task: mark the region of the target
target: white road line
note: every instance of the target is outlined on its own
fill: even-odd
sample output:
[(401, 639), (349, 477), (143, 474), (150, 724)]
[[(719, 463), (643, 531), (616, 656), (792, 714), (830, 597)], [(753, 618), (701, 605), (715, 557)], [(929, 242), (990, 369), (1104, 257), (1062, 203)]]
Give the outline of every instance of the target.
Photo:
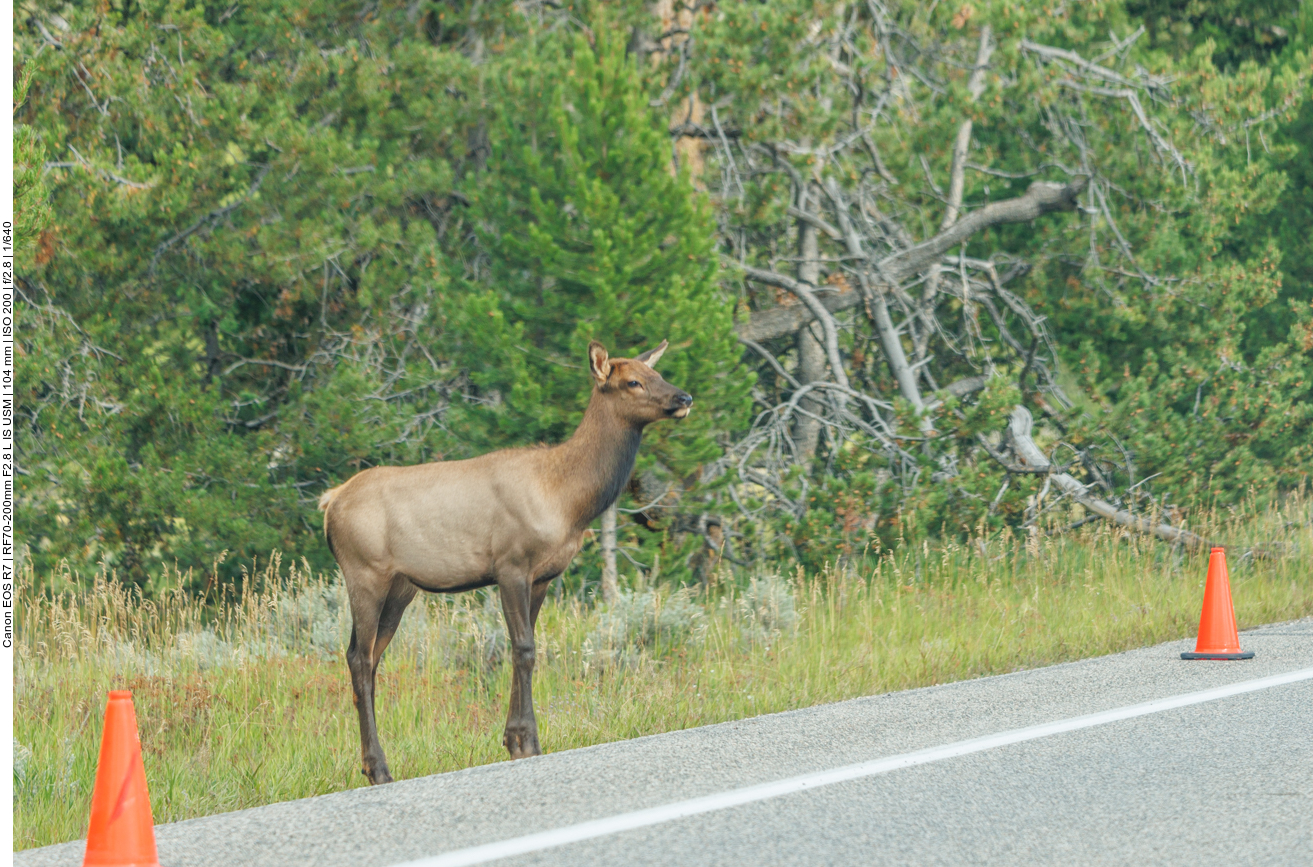
[(1313, 667), (1281, 674), (1086, 715), (970, 739), (908, 753), (817, 772), (585, 822), (399, 864), (394, 867), (464, 867), (543, 850), (821, 787), (1036, 739), (1207, 702), (1287, 684), (1313, 679)]

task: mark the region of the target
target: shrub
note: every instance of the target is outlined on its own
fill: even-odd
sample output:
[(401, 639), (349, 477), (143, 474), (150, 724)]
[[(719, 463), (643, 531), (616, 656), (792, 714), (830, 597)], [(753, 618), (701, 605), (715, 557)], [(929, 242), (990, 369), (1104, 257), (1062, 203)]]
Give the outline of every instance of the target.
[(733, 600), (732, 615), (744, 639), (751, 643), (773, 641), (781, 635), (791, 634), (797, 630), (799, 619), (793, 582), (777, 574), (768, 573), (753, 578), (740, 596)]
[(630, 667), (637, 665), (643, 653), (658, 655), (686, 644), (700, 642), (705, 630), (705, 612), (691, 597), (690, 590), (682, 589), (665, 596), (652, 589), (641, 592), (622, 591), (618, 600), (601, 611), (597, 626), (585, 642), (585, 655), (604, 666), (616, 665)]

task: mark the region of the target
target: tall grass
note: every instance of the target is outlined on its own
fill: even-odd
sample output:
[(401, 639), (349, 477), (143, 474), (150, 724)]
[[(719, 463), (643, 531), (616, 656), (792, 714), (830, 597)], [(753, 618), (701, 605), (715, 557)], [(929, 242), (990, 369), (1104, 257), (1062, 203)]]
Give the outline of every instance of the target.
[[(994, 538), (901, 550), (817, 573), (726, 575), (704, 592), (645, 587), (636, 579), (620, 604), (605, 609), (584, 598), (559, 595), (545, 606), (539, 624), (535, 697), (543, 745), (557, 750), (1112, 652), (1192, 634), (1197, 622), (1207, 558), (1101, 524), (1063, 535)], [(350, 622), (343, 592), (333, 577), (273, 559), (243, 584), (205, 602), (181, 592), (185, 576), (165, 575), (155, 599), (126, 591), (103, 571), (89, 590), (38, 591), (31, 570), (22, 576), (15, 672), (15, 846), (20, 849), (84, 836), (106, 690), (133, 690), (156, 822), (171, 821), (360, 786), (357, 724), (342, 654)], [(505, 636), (495, 596), (478, 592), (453, 597), (431, 596), (412, 604), (380, 670), (378, 707), (382, 740), (397, 778), (436, 773), (505, 759), (500, 739), (509, 687)], [(1313, 530), (1309, 500), (1300, 495), (1266, 512), (1213, 515), (1201, 528), (1215, 537), (1267, 541), (1286, 555), (1272, 561), (1230, 556), (1233, 594), (1241, 626), (1313, 614)], [(75, 587), (79, 576), (49, 575), (42, 586)]]

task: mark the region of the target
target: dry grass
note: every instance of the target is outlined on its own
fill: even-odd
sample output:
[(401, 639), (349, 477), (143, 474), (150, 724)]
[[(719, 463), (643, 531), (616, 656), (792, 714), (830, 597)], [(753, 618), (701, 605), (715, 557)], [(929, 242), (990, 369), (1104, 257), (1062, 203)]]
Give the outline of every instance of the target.
[[(550, 599), (541, 617), (535, 695), (544, 747), (553, 751), (849, 698), (1102, 654), (1194, 634), (1207, 558), (1093, 524), (1077, 533), (1045, 538), (1007, 538), (913, 549), (814, 575), (760, 573), (752, 583), (727, 576), (708, 594), (634, 589), (625, 604), (607, 612), (575, 597)], [(341, 590), (331, 579), (274, 560), (246, 583), (247, 592), (207, 605), (168, 589), (152, 600), (125, 592), (103, 573), (90, 590), (20, 594), (15, 680), (15, 848), (28, 848), (84, 835), (106, 690), (133, 689), (156, 822), (171, 821), (361, 786), (356, 722), (342, 652), (349, 622)], [(379, 714), (382, 740), (397, 778), (431, 774), (504, 759), (500, 738), (509, 683), (499, 609), (486, 593), (429, 598), (412, 605), (380, 671)], [(1309, 500), (1293, 496), (1280, 511), (1216, 516), (1205, 529), (1219, 537), (1282, 542), (1288, 556), (1262, 561), (1231, 557), (1232, 590), (1241, 626), (1313, 614), (1313, 534)], [(75, 586), (77, 575), (49, 576), (48, 586)]]

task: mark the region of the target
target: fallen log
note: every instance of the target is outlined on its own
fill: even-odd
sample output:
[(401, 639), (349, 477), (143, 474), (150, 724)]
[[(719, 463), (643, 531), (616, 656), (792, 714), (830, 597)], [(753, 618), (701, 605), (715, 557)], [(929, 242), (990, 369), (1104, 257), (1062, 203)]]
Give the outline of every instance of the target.
[[(1031, 433), (1033, 419), (1030, 412), (1023, 406), (1017, 406), (1011, 416), (1009, 431), (1016, 461), (1024, 467), (1047, 471), (1055, 484), (1088, 510), (1121, 526), (1191, 548), (1224, 547), (1219, 543), (1206, 539), (1187, 530), (1130, 513), (1094, 495), (1088, 487), (1067, 473), (1054, 472), (1050, 460), (1034, 442)], [(1265, 556), (1257, 549), (1250, 549), (1257, 556)]]

